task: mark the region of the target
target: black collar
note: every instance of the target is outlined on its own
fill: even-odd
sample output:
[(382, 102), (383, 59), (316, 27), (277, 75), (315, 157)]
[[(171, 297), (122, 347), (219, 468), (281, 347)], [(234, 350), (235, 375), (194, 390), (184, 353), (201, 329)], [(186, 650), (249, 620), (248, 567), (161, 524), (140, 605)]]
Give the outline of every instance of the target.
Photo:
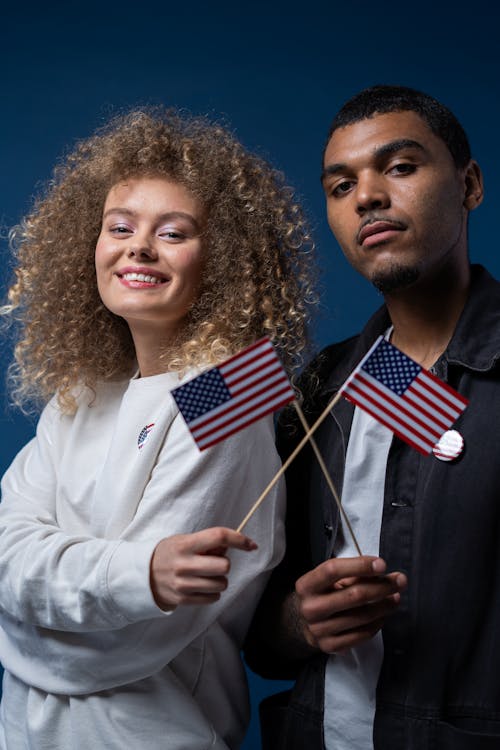
[(467, 301), (445, 355), (449, 363), (457, 364), (470, 369), (484, 372), (489, 370), (493, 367), (500, 356), (500, 283), (489, 274), (484, 267), (474, 264), (471, 268), (471, 284)]

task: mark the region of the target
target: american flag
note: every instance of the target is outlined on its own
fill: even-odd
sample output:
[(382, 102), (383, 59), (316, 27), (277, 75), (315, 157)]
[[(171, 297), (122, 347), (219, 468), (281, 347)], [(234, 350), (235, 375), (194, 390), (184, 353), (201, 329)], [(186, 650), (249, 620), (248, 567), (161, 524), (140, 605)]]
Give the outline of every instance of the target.
[(284, 369), (269, 339), (263, 338), (217, 366), (208, 370), (172, 391), (173, 396), (200, 450), (206, 449), (293, 400), (295, 395)]
[(375, 343), (342, 387), (341, 394), (366, 411), (421, 453), (426, 455), (466, 408), (468, 401), (452, 388), (393, 346), (381, 336)]

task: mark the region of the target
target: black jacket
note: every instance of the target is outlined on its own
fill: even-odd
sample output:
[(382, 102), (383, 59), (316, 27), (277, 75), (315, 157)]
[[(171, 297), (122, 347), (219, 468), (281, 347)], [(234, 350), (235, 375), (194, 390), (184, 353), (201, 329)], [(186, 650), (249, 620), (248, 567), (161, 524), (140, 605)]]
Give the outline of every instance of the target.
[[(380, 547), (389, 569), (407, 572), (409, 584), (397, 611), (383, 626), (384, 660), (378, 684), (374, 734), (374, 750), (488, 750), (500, 746), (500, 285), (481, 266), (474, 266), (468, 300), (450, 344), (433, 370), (471, 402), (455, 426), (466, 442), (460, 458), (448, 463), (422, 455), (394, 436), (388, 459)], [(271, 645), (262, 641), (267, 610), (278, 591), (291, 590), (297, 577), (331, 556), (338, 522), (337, 510), (311, 451), (306, 447), (292, 465), (287, 476), (289, 502), (287, 525), (288, 545), (285, 559), (274, 574), (248, 637), (246, 653), (250, 666), (262, 676), (297, 680), (293, 692), (270, 698), (262, 708), (262, 719), (269, 733), (266, 747), (286, 750), (323, 748), (323, 700), (325, 656), (321, 654), (304, 664), (293, 657), (279, 661)], [(390, 320), (383, 306), (369, 322), (360, 336), (327, 348), (315, 365), (321, 384), (307, 409), (311, 424), (380, 333), (385, 330)], [(342, 487), (345, 454), (354, 407), (342, 398), (317, 433), (317, 441), (337, 487)], [(281, 430), (281, 448), (285, 456), (302, 435), (288, 427)]]

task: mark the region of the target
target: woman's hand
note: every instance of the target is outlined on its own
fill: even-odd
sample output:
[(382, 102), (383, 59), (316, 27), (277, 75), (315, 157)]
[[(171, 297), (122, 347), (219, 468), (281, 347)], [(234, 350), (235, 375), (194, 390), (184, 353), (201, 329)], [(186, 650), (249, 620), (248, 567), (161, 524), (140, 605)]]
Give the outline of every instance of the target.
[(160, 541), (154, 550), (151, 561), (150, 578), (152, 592), (156, 602), (161, 609), (168, 611), (175, 609), (178, 604), (209, 604), (218, 600), (228, 584), (227, 578), (230, 568), (230, 562), (226, 554), (228, 549), (238, 549), (244, 551), (251, 551), (257, 549), (257, 544), (245, 535), (224, 527), (214, 527), (190, 534), (173, 536)]

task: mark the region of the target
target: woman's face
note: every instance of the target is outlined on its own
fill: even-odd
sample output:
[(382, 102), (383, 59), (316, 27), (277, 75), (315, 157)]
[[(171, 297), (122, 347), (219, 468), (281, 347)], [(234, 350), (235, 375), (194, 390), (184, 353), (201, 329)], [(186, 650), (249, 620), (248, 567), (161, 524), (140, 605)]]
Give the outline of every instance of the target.
[(127, 321), (135, 341), (137, 335), (156, 334), (164, 341), (175, 334), (197, 296), (201, 277), (203, 250), (202, 245), (203, 211), (200, 203), (183, 185), (161, 177), (132, 177), (116, 184), (109, 192), (104, 205), (101, 231), (96, 245), (95, 258), (98, 290), (104, 304), (109, 310)]

